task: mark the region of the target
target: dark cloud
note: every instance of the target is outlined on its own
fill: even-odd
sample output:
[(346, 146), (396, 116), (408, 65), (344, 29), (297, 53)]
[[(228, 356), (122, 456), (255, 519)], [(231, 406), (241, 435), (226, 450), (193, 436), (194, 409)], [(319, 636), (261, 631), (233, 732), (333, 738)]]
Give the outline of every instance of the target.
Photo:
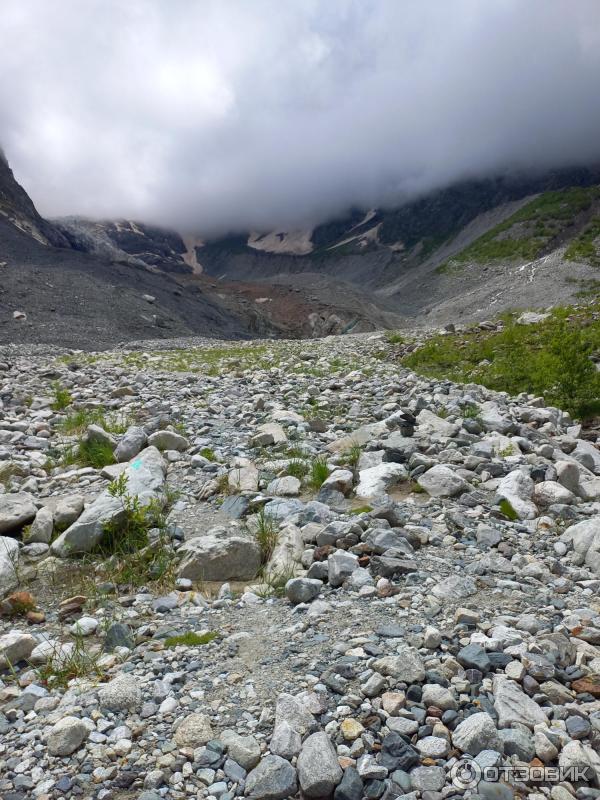
[(467, 176), (515, 168), (556, 166), (600, 160), (600, 15), (597, 0), (246, 0), (3, 0), (0, 12), (0, 140), (16, 173), (43, 212), (49, 215), (127, 216), (203, 232), (301, 226), (356, 205), (366, 207), (391, 203)]

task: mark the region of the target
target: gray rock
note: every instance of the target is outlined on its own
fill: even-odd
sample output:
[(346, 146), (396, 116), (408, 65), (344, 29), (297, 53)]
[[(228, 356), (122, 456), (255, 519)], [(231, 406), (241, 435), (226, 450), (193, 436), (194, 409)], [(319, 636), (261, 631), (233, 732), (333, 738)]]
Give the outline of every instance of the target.
[(94, 442), (99, 444), (108, 445), (111, 449), (115, 448), (117, 443), (115, 437), (100, 426), (95, 424), (88, 425), (88, 427), (84, 435), (84, 440), (87, 442)]
[(336, 753), (326, 733), (321, 731), (309, 736), (304, 742), (297, 763), (298, 777), (303, 796), (321, 798), (331, 795), (337, 784), (341, 781), (342, 771), (338, 763)]
[(293, 604), (306, 603), (310, 602), (317, 597), (322, 589), (323, 585), (321, 580), (306, 578), (293, 578), (288, 580), (285, 586), (285, 590), (286, 596)]
[(174, 740), (179, 747), (185, 747), (196, 748), (204, 745), (214, 737), (212, 727), (208, 716), (201, 713), (192, 713), (185, 717), (179, 725), (175, 733)]
[(355, 493), (357, 497), (367, 499), (374, 497), (379, 497), (384, 494), (390, 487), (398, 483), (401, 479), (406, 478), (408, 474), (406, 469), (403, 465), (396, 463), (383, 463), (366, 469), (359, 470), (359, 482), (356, 488)]
[(275, 725), (269, 746), (271, 752), (284, 758), (290, 760), (300, 752), (302, 745), (301, 735), (285, 720), (281, 720)]
[(373, 669), (377, 672), (385, 676), (389, 676), (401, 681), (409, 684), (423, 681), (425, 674), (425, 670), (422, 659), (417, 650), (407, 645), (403, 644), (397, 648), (398, 655), (385, 656), (376, 660), (373, 664)]
[(417, 482), (430, 496), (437, 497), (451, 497), (466, 491), (469, 487), (467, 482), (448, 467), (441, 465), (436, 465), (417, 478)]
[(19, 492), (12, 494), (4, 494), (0, 495), (0, 534), (16, 531), (34, 520), (37, 510), (32, 495), (24, 492)]
[(227, 747), (230, 757), (245, 770), (251, 770), (259, 763), (260, 757), (260, 746), (257, 740), (252, 736), (243, 736), (232, 730), (226, 730), (220, 735), (220, 739)]
[(180, 547), (178, 552), (182, 559), (177, 576), (195, 581), (200, 580), (218, 581), (235, 580), (249, 580), (255, 577), (259, 569), (261, 561), (260, 548), (256, 540), (236, 529), (218, 526), (210, 529), (206, 534), (189, 539)]
[(156, 448), (161, 451), (168, 450), (172, 450), (182, 452), (189, 448), (189, 442), (185, 437), (175, 432), (168, 430), (160, 430), (151, 434), (148, 438), (148, 445)]
[(132, 710), (140, 707), (142, 703), (142, 694), (138, 680), (135, 676), (127, 674), (121, 674), (112, 680), (98, 691), (98, 696), (100, 708), (115, 712), (126, 710)]
[(63, 531), (77, 520), (83, 511), (84, 505), (84, 500), (82, 496), (78, 495), (70, 495), (72, 496), (62, 497), (61, 496), (54, 507), (53, 514), (55, 528), (59, 531)]
[(51, 728), (47, 741), (48, 752), (52, 755), (62, 757), (67, 756), (78, 750), (86, 739), (89, 733), (88, 728), (82, 720), (76, 717), (70, 716), (66, 716), (61, 719)]
[(443, 767), (431, 766), (422, 766), (413, 768), (410, 772), (411, 785), (414, 789), (423, 792), (439, 792), (445, 786), (445, 771)]
[(494, 706), (499, 718), (498, 724), (500, 728), (510, 727), (515, 723), (520, 723), (531, 729), (537, 724), (543, 723), (547, 724), (548, 720), (546, 715), (540, 706), (523, 692), (517, 684), (502, 675), (495, 675), (493, 679)]
[(120, 463), (128, 461), (140, 453), (147, 443), (147, 436), (143, 428), (137, 426), (133, 426), (128, 429), (119, 442), (114, 452), (115, 460)]
[(288, 761), (276, 755), (267, 755), (257, 767), (247, 775), (245, 789), (245, 795), (256, 800), (284, 800), (295, 795), (298, 789), (296, 771)]
[(439, 582), (433, 587), (432, 594), (437, 598), (443, 600), (458, 600), (466, 598), (475, 594), (477, 590), (475, 582), (471, 577), (455, 575), (447, 578)]
[(503, 751), (503, 744), (493, 719), (490, 715), (484, 712), (480, 712), (471, 715), (458, 725), (452, 734), (452, 741), (455, 747), (468, 754), (474, 756), (485, 750)]
[[(118, 497), (113, 497), (106, 489), (65, 532), (52, 543), (51, 548), (56, 555), (63, 556), (90, 551), (99, 543), (107, 523), (117, 524), (124, 519), (125, 513), (122, 500)], [(141, 506), (146, 506), (153, 500), (163, 501), (166, 465), (158, 450), (150, 446), (129, 463), (124, 473), (127, 479), (127, 493), (138, 498)]]
[(134, 638), (130, 627), (123, 623), (112, 623), (107, 630), (103, 646), (104, 651), (109, 652), (113, 652), (116, 647), (126, 647), (130, 649), (134, 649), (135, 643)]
[(338, 550), (329, 556), (327, 561), (328, 567), (328, 578), (329, 584), (333, 587), (341, 586), (344, 582), (358, 566), (358, 557), (343, 550)]
[(517, 728), (507, 728), (499, 730), (499, 735), (503, 742), (505, 755), (509, 756), (514, 755), (518, 757), (520, 761), (529, 762), (535, 757), (535, 746), (532, 734), (528, 731)]
[(48, 544), (51, 540), (53, 531), (54, 523), (53, 515), (50, 509), (44, 507), (39, 509), (24, 539), (28, 543), (39, 543)]
[(277, 700), (275, 714), (275, 722), (276, 726), (281, 722), (285, 721), (295, 730), (303, 736), (313, 728), (315, 724), (315, 720), (313, 715), (302, 701), (290, 694), (282, 693)]
[(584, 557), (586, 565), (600, 577), (600, 515), (575, 524), (567, 528), (560, 538), (564, 542), (571, 545), (576, 553)]
[(297, 496), (300, 491), (301, 482), (298, 478), (291, 476), (283, 476), (285, 477), (278, 478), (270, 482), (267, 487), (267, 493), (271, 495), (280, 496)]
[(32, 635), (17, 630), (13, 630), (0, 636), (0, 669), (15, 665), (20, 661), (29, 657), (35, 648), (37, 643)]

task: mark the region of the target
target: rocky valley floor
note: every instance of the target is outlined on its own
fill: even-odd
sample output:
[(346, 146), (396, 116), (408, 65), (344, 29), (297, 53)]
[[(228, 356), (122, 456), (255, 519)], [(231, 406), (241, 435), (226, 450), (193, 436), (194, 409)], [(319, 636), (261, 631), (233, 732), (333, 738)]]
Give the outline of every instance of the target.
[(313, 340), (219, 343), (203, 340), (144, 342), (97, 354), (35, 346), (0, 350), (0, 796), (4, 800), (144, 800), (233, 797), (439, 800), (456, 797), (586, 800), (600, 797), (600, 452), (595, 441), (563, 412), (525, 394), (515, 398), (476, 386), (422, 378), (398, 365), (394, 348), (382, 333)]

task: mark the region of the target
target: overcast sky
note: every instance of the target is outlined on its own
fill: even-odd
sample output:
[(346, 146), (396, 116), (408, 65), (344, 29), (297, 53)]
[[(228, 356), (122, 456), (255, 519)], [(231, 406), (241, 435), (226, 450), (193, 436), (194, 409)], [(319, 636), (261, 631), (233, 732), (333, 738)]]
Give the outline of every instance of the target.
[(17, 176), (45, 215), (125, 216), (206, 233), (238, 229), (295, 228), (330, 217), (353, 205), (368, 207), (385, 204), (470, 176), (520, 167), (543, 167), (600, 160), (600, 0), (0, 0), (0, 141)]

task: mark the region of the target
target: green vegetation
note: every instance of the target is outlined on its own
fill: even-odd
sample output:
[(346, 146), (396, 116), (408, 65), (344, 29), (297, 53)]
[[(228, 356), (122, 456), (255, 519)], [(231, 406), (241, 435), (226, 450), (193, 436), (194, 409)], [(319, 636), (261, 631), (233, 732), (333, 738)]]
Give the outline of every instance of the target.
[(41, 685), (55, 687), (66, 687), (71, 680), (77, 678), (95, 678), (99, 680), (105, 674), (100, 662), (101, 652), (93, 652), (80, 634), (76, 635), (73, 648), (67, 648), (63, 645), (57, 644), (45, 664), (33, 668)]
[[(105, 525), (102, 537), (93, 554), (104, 559), (99, 567), (102, 574), (114, 584), (135, 587), (154, 582), (172, 585), (175, 578), (174, 571), (175, 557), (165, 532), (167, 507), (173, 502), (174, 497), (167, 494), (164, 504), (155, 498), (143, 506), (138, 496), (127, 493), (127, 477), (123, 474), (109, 484), (108, 490), (112, 496), (118, 498), (122, 505), (122, 512), (117, 519)], [(156, 530), (158, 540), (151, 543), (148, 535), (151, 530)]]
[(199, 453), (202, 457), (212, 462), (216, 461), (216, 455), (215, 450), (209, 447), (205, 447), (200, 450)]
[(373, 510), (373, 507), (369, 505), (365, 505), (350, 510), (347, 514), (354, 515), (361, 515), (359, 514), (367, 513)]
[(396, 331), (387, 331), (385, 334), (385, 338), (389, 344), (400, 344), (404, 343), (405, 339), (403, 335)]
[(266, 513), (264, 507), (256, 514), (257, 525), (255, 536), (259, 545), (261, 556), (261, 565), (267, 564), (273, 553), (278, 541), (279, 536), (278, 523), (273, 517)]
[[(438, 268), (438, 272), (451, 272), (463, 263), (472, 261), (483, 263), (499, 259), (515, 259), (519, 258), (531, 260), (538, 257), (551, 240), (563, 232), (578, 214), (589, 209), (600, 196), (600, 187), (595, 186), (587, 188), (577, 187), (543, 193), (507, 219), (487, 232)], [(589, 245), (586, 238), (586, 243), (581, 245), (589, 253)]]
[(77, 444), (70, 446), (63, 451), (60, 459), (62, 466), (67, 466), (75, 464), (101, 469), (105, 466), (115, 463), (113, 449), (109, 443), (95, 440), (90, 441), (81, 437)]
[(320, 457), (315, 459), (314, 459), (310, 466), (310, 469), (308, 475), (308, 484), (314, 489), (319, 489), (327, 478), (330, 472), (325, 458)]
[(354, 442), (343, 454), (344, 462), (349, 466), (353, 468), (357, 467), (360, 457), (362, 453), (362, 449), (360, 445)]
[(301, 481), (308, 473), (309, 469), (308, 464), (304, 461), (300, 459), (292, 459), (289, 463), (285, 471), (287, 475), (295, 477)]
[(600, 376), (589, 356), (600, 349), (600, 322), (593, 319), (592, 308), (576, 310), (568, 308), (555, 310), (545, 321), (532, 325), (518, 325), (510, 314), (504, 317), (504, 329), (497, 331), (435, 336), (401, 361), (404, 365), (427, 376), (482, 384), (492, 389), (516, 394), (523, 392), (544, 396), (546, 403), (560, 407), (583, 419), (598, 413), (600, 409)]
[(208, 632), (200, 635), (192, 631), (179, 635), (168, 637), (164, 640), (164, 644), (165, 648), (173, 648), (181, 645), (189, 647), (206, 645), (218, 637), (218, 633), (213, 631)]
[(51, 405), (51, 408), (56, 411), (63, 410), (72, 404), (73, 399), (71, 393), (58, 382), (54, 382), (52, 385), (54, 399)]
[(103, 407), (99, 407), (84, 409), (77, 409), (65, 417), (58, 425), (59, 430), (66, 434), (70, 434), (83, 433), (91, 424), (98, 425), (108, 432), (118, 434), (125, 433), (128, 428), (134, 423), (134, 419), (129, 415), (122, 414), (116, 415), (108, 415)]
[(111, 554), (117, 552), (133, 552), (148, 545), (148, 531), (152, 528), (163, 528), (165, 524), (163, 505), (153, 497), (148, 504), (142, 505), (137, 495), (130, 495), (127, 491), (127, 475), (123, 473), (109, 484), (108, 491), (111, 496), (119, 499), (122, 505), (123, 512), (117, 520), (107, 523), (104, 527), (103, 535), (98, 548), (102, 554)]
[(600, 241), (600, 216), (595, 216), (579, 236), (573, 239), (565, 254), (565, 258), (569, 260), (590, 262), (595, 266), (600, 266), (600, 257), (599, 246), (595, 244), (597, 240)]
[(500, 502), (499, 507), (502, 514), (509, 520), (514, 521), (520, 519), (517, 513), (512, 506), (510, 502), (506, 499), (502, 499)]

